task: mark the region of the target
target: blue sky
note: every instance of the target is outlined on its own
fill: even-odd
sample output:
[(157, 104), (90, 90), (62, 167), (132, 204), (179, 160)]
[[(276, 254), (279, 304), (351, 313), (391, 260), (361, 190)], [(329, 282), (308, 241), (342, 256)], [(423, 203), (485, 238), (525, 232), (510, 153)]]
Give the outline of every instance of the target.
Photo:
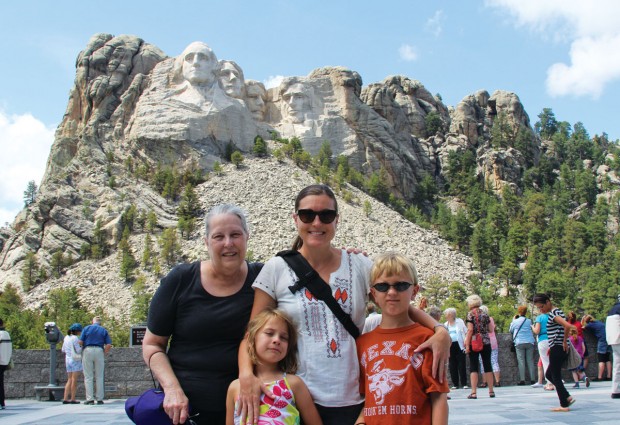
[(317, 67), (341, 65), (359, 72), (365, 84), (382, 81), (388, 75), (401, 74), (420, 81), (431, 93), (440, 93), (445, 104), (454, 106), (464, 97), (480, 89), (513, 91), (519, 96), (533, 124), (544, 107), (552, 108), (558, 120), (583, 123), (591, 135), (606, 132), (612, 140), (620, 139), (620, 121), (615, 100), (620, 98), (620, 2), (613, 0), (532, 0), (344, 1), (333, 0), (191, 1), (116, 1), (94, 2), (81, 0), (51, 1), (20, 0), (0, 3), (0, 50), (3, 60), (0, 82), (0, 225), (12, 221), (23, 204), (23, 193), (29, 180), (41, 181), (55, 130), (63, 115), (75, 74), (75, 58), (94, 33), (133, 34), (163, 50), (169, 56), (177, 56), (191, 41), (204, 41), (212, 47), (219, 59), (233, 59), (243, 68), (246, 78), (269, 82), (281, 76), (306, 75)]

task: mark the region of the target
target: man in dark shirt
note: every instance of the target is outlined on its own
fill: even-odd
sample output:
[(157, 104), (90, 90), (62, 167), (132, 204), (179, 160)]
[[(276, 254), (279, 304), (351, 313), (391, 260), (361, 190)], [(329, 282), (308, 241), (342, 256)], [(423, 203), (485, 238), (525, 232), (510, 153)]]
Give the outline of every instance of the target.
[[(97, 404), (103, 404), (104, 392), (104, 354), (107, 354), (111, 348), (111, 339), (106, 329), (101, 324), (101, 318), (97, 316), (93, 318), (93, 324), (85, 327), (81, 333), (79, 342), (83, 349), (82, 358), (84, 373), (86, 396), (86, 400), (85, 404), (90, 405)], [(96, 393), (93, 395), (93, 381), (96, 380)]]

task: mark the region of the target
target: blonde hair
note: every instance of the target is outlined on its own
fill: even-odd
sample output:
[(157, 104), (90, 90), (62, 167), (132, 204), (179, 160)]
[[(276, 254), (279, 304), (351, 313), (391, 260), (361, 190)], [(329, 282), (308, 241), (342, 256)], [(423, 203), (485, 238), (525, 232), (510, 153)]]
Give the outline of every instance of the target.
[(482, 304), (482, 300), (479, 295), (474, 294), (472, 295), (471, 295), (466, 298), (466, 302), (469, 309), (471, 309), (475, 307), (479, 308)]
[(396, 252), (387, 252), (375, 258), (370, 273), (370, 280), (372, 285), (382, 275), (392, 276), (404, 273), (408, 274), (412, 280), (413, 286), (418, 286), (418, 278), (416, 269), (413, 261), (403, 255)]
[(291, 319), (287, 314), (280, 310), (269, 308), (256, 315), (249, 323), (247, 330), (248, 352), (253, 365), (260, 364), (256, 351), (256, 335), (266, 324), (270, 320), (274, 318), (282, 320), (286, 325), (289, 338), (287, 352), (284, 358), (278, 362), (278, 367), (284, 372), (291, 374), (296, 373), (298, 367), (297, 356), (297, 331)]

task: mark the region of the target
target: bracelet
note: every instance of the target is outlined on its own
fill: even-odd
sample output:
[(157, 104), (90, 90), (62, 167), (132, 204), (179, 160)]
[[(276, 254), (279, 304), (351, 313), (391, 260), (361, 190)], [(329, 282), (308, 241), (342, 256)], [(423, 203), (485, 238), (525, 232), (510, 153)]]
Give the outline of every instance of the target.
[(437, 327), (441, 327), (444, 328), (447, 332), (448, 330), (448, 329), (446, 325), (442, 324), (438, 324), (433, 327), (433, 330), (434, 332)]
[(366, 425), (365, 422), (358, 422), (360, 423), (355, 423), (355, 425)]

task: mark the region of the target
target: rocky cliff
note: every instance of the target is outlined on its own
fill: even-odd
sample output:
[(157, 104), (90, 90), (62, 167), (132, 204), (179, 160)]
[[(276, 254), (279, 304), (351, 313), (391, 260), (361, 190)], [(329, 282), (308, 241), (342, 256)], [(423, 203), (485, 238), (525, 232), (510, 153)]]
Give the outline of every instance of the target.
[[(144, 211), (154, 210), (162, 227), (176, 226), (176, 205), (129, 171), (141, 166), (150, 171), (165, 165), (181, 171), (191, 166), (207, 173), (232, 148), (250, 157), (255, 136), (299, 139), (303, 148), (314, 156), (326, 140), (335, 156), (343, 155), (366, 176), (384, 168), (390, 192), (407, 202), (414, 201), (420, 180), (428, 175), (442, 185), (449, 152), (478, 149), (478, 174), (499, 191), (507, 184), (516, 188), (526, 161), (536, 161), (541, 147), (531, 128), (528, 116), (515, 93), (481, 91), (465, 98), (455, 107), (448, 107), (419, 82), (403, 76), (392, 76), (364, 87), (359, 73), (340, 67), (319, 68), (305, 76), (286, 77), (279, 86), (267, 90), (258, 82), (245, 79), (241, 67), (231, 60), (219, 60), (206, 43), (192, 42), (179, 56), (171, 57), (136, 36), (95, 34), (77, 58), (75, 85), (70, 94), (67, 110), (55, 138), (37, 200), (18, 215), (11, 228), (0, 231), (0, 282), (20, 286), (21, 269), (27, 252), (35, 252), (40, 265), (49, 266), (53, 252), (61, 250), (79, 260), (81, 245), (92, 241), (96, 222), (100, 220), (112, 243), (120, 238), (119, 217), (131, 203)], [(273, 159), (248, 159), (240, 169), (231, 168), (197, 187), (203, 209), (225, 200), (247, 207), (255, 227), (251, 247), (257, 258), (266, 259), (289, 244), (293, 233), (290, 215), (296, 191), (314, 180), (302, 170)], [(390, 248), (404, 251), (416, 259), (423, 279), (436, 275), (448, 280), (465, 280), (472, 263), (449, 247), (434, 234), (412, 225), (390, 209), (372, 200), (372, 214), (368, 219), (360, 209), (367, 196), (350, 188), (358, 200), (352, 204), (342, 201), (344, 217), (337, 243), (362, 247), (374, 254)], [(79, 286), (89, 305), (103, 304), (120, 312), (127, 310), (129, 291), (119, 277), (116, 255), (100, 260), (80, 260), (61, 277), (46, 280), (26, 295), (32, 306), (41, 303), (47, 290), (57, 286)], [(490, 146), (489, 137), (498, 118), (507, 132), (526, 134), (527, 151)], [(182, 247), (187, 259), (203, 257), (199, 230)], [(132, 234), (132, 243), (139, 255), (142, 234)], [(150, 286), (156, 286), (156, 279), (151, 277)]]

